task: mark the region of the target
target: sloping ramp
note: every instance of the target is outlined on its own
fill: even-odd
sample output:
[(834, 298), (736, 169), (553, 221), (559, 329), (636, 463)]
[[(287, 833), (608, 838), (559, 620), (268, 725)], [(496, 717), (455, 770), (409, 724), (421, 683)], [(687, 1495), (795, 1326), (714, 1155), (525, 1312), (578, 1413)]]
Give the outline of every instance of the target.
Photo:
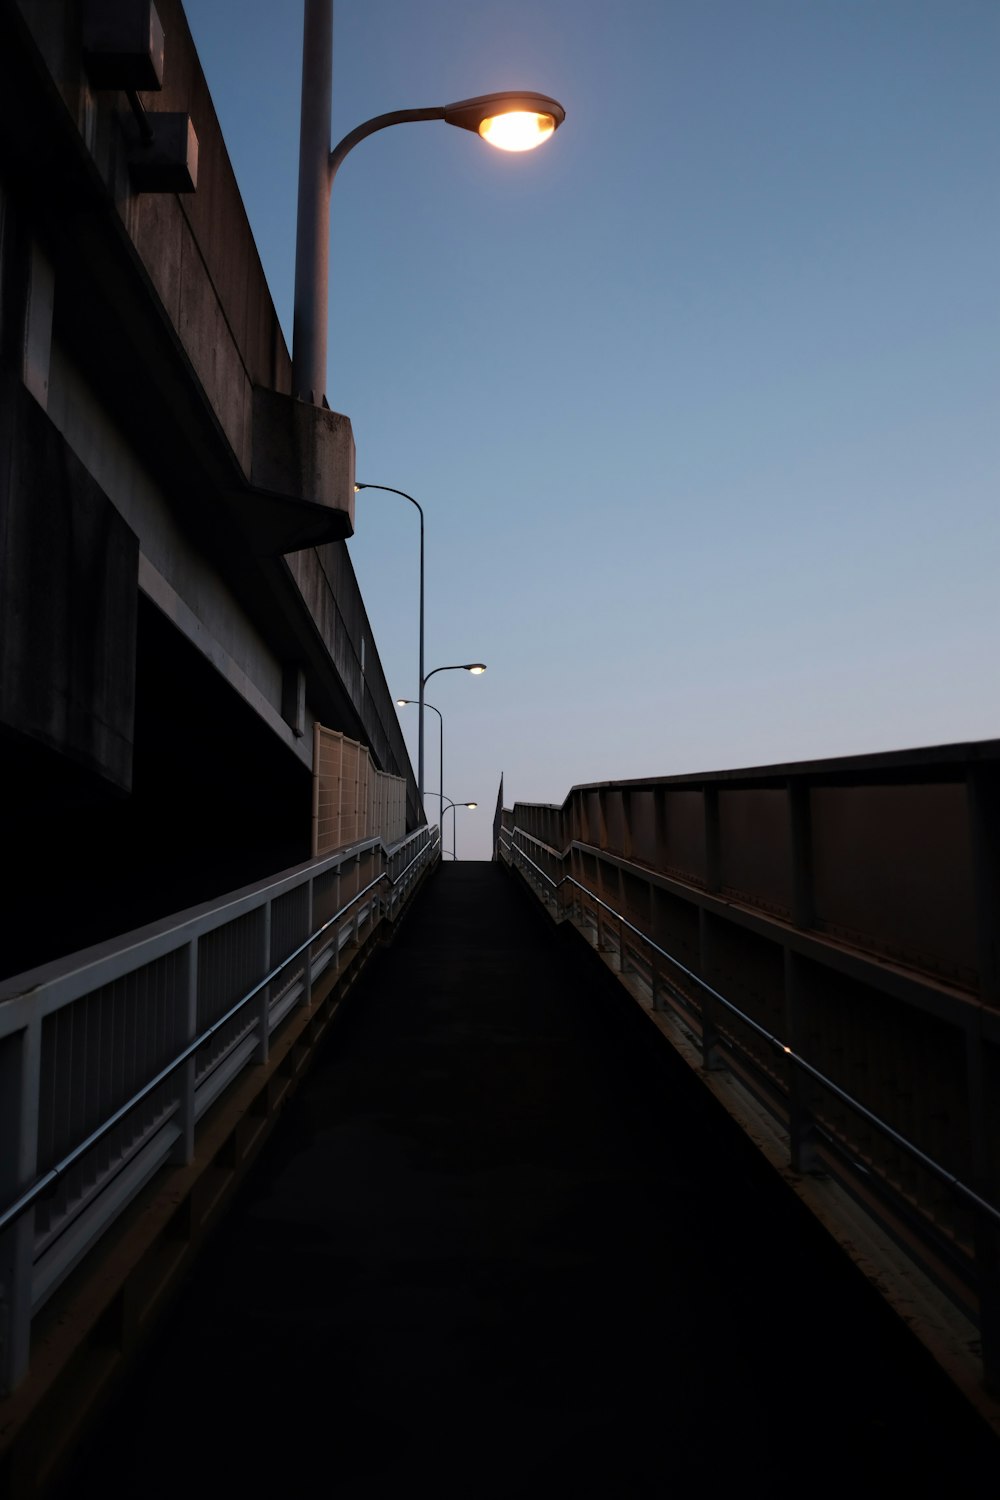
[(66, 1486), (70, 1494), (90, 1484), (105, 1497), (227, 1493), (349, 1496), (694, 1495), (736, 1480), (758, 1493), (869, 1494), (959, 1486), (997, 1466), (997, 1444), (927, 1357), (569, 929), (554, 929), (499, 865), (454, 863), (438, 872), (394, 944), (349, 997), (330, 1046), (294, 1099), (239, 1204)]

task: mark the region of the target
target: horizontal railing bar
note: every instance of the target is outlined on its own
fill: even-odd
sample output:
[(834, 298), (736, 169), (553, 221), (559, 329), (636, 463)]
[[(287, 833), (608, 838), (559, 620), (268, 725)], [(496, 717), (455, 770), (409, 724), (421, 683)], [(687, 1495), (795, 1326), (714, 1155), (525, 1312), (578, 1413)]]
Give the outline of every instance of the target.
[[(514, 842), (514, 835), (519, 834), (535, 843), (543, 842), (524, 830), (515, 827), (510, 836), (510, 847), (556, 891), (565, 883), (575, 886), (685, 975), (732, 1014), (749, 1026), (754, 1032), (790, 1058), (794, 1065), (806, 1073), (936, 1176), (960, 1197), (1000, 1225), (1000, 1211), (926, 1153), (848, 1093), (780, 1039), (760, 1025), (621, 914), (569, 874), (556, 883)], [(554, 853), (554, 857), (562, 859), (566, 857)]]
[[(4, 1210), (0, 1214), (0, 1234), (29, 1209), (84, 1155), (96, 1145), (119, 1123), (170, 1077), (285, 969), (363, 898), (384, 881), (396, 886), (423, 854), (422, 849), (394, 879), (384, 870), (326, 921), (233, 1005), (226, 1013), (191, 1042), (136, 1093)], [(428, 845), (435, 842), (434, 835), (428, 832)], [(363, 846), (354, 846), (355, 852)]]
[(111, 952), (102, 944), (73, 969), (65, 967), (76, 955), (6, 979), (0, 987), (0, 1031), (20, 1028), (25, 1005), (33, 1015), (50, 1013), (95, 988), (124, 976), (142, 963), (167, 955), (195, 937), (200, 937), (257, 908), (267, 899), (274, 899), (380, 846), (390, 858), (425, 831), (434, 838), (438, 831), (425, 824), (389, 849), (378, 836), (336, 851), (318, 861), (310, 861), (279, 876), (226, 895), (219, 904), (208, 903), (174, 915), (111, 942), (134, 939), (128, 946), (117, 946)]

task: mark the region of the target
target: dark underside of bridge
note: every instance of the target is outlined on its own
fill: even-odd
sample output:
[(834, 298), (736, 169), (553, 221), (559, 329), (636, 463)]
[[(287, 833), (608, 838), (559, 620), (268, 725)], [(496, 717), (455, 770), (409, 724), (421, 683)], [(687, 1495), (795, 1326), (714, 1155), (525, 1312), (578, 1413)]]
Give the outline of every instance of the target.
[(698, 1494), (735, 1480), (757, 1493), (846, 1494), (960, 1492), (996, 1468), (998, 1444), (907, 1332), (570, 930), (552, 928), (500, 866), (455, 863), (439, 871), (397, 938), (345, 1001), (326, 1049), (293, 1101), (225, 1225), (64, 1480), (66, 1495), (141, 1496), (328, 1493), (355, 1497)]
[(147, 598), (138, 602), (136, 693), (131, 789), (124, 793), (36, 744), (0, 737), (0, 771), (4, 787), (0, 833), (11, 881), (0, 938), (0, 977), (14, 974), (217, 896), (307, 859), (310, 851), (311, 776), (206, 660)]

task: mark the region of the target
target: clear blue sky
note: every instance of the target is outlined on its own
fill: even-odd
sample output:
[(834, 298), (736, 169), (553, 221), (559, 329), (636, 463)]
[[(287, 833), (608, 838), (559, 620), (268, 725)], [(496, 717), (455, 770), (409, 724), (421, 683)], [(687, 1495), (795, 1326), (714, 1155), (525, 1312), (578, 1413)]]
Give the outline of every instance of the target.
[[(459, 821), (459, 857), (484, 858), (501, 770), (507, 800), (561, 802), (573, 783), (739, 766), (1000, 736), (1000, 4), (995, 0), (508, 0), (502, 7), (460, 0), (336, 0), (334, 30), (334, 141), (371, 115), (518, 86), (559, 97), (567, 122), (544, 150), (508, 157), (443, 124), (406, 125), (364, 141), (347, 160), (333, 189), (329, 401), (353, 420), (360, 479), (409, 490), (427, 509), (427, 665), (484, 659), (485, 677), (441, 673), (427, 695), (445, 714), (445, 795), (482, 803)], [(302, 8), (292, 0), (188, 0), (186, 8), (286, 337), (291, 336)], [(352, 554), (393, 694), (417, 695), (417, 516), (393, 496), (360, 495)], [(437, 787), (437, 717), (428, 713), (428, 787)], [(416, 709), (401, 715), (416, 765)]]

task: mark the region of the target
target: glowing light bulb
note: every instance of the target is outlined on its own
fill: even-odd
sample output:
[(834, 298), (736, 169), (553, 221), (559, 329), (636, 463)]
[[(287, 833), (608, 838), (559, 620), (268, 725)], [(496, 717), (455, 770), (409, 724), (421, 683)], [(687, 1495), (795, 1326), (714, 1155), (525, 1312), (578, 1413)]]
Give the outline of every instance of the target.
[(536, 148), (549, 138), (555, 130), (556, 122), (552, 114), (524, 111), (510, 111), (506, 113), (484, 118), (478, 126), (479, 133), (484, 140), (502, 150), (513, 152), (522, 152)]

